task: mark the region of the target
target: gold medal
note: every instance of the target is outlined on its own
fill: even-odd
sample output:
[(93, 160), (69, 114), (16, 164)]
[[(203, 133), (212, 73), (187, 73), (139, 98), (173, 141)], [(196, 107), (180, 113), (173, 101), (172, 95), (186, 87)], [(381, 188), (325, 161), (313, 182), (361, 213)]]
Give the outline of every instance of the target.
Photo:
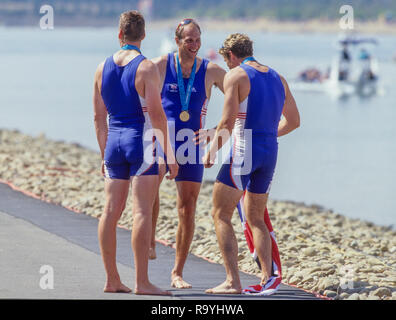
[(189, 120), (190, 116), (188, 112), (189, 111), (182, 111), (179, 116), (179, 117), (181, 121), (186, 122)]

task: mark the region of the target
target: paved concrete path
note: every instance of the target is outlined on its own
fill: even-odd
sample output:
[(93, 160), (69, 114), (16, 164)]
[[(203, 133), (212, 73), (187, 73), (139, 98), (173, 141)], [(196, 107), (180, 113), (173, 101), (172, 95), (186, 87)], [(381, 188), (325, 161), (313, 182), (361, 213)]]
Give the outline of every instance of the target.
[[(96, 299), (169, 300), (192, 299), (196, 300), (257, 299), (291, 299), (304, 300), (318, 299), (313, 295), (283, 284), (275, 295), (267, 297), (255, 297), (243, 295), (207, 295), (203, 291), (225, 280), (225, 273), (222, 265), (214, 264), (190, 254), (187, 261), (184, 272), (185, 279), (192, 284), (193, 289), (179, 290), (170, 287), (170, 274), (174, 261), (175, 249), (157, 243), (157, 259), (149, 262), (150, 280), (156, 285), (173, 292), (173, 297), (149, 296), (140, 296), (132, 294), (111, 294), (102, 292), (105, 279), (105, 275), (97, 239), (97, 231), (98, 219), (82, 214), (75, 213), (62, 207), (35, 199), (13, 190), (9, 186), (0, 183), (0, 299)], [(130, 244), (131, 232), (121, 228), (117, 228), (117, 262), (122, 281), (133, 290), (134, 280), (133, 255)], [(258, 283), (259, 278), (241, 272), (242, 286)], [(46, 285), (45, 280), (49, 275), (53, 270), (53, 289), (42, 289), (40, 285)]]

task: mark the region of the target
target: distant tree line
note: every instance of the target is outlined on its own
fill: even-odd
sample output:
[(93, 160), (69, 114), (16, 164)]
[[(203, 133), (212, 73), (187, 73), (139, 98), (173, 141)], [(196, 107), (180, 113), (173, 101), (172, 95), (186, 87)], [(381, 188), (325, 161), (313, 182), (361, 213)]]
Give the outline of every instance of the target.
[(352, 0), (348, 1), (330, 0), (214, 0), (200, 0), (196, 1), (180, 0), (165, 1), (163, 0), (154, 0), (155, 6), (155, 10), (154, 15), (159, 18), (192, 15), (203, 17), (204, 16), (220, 18), (256, 18), (263, 17), (281, 20), (292, 20), (296, 21), (321, 18), (330, 19), (338, 19), (340, 16), (339, 10), (341, 6), (346, 4), (351, 5), (354, 9), (355, 17), (362, 20), (366, 20), (377, 19), (379, 15), (392, 16), (396, 15), (396, 0)]
[[(313, 19), (338, 19), (340, 15), (339, 10), (342, 5), (347, 4), (353, 6), (355, 18), (362, 20), (374, 20), (381, 16), (390, 21), (396, 18), (396, 0), (319, 0), (194, 0), (151, 0), (152, 4), (150, 14), (153, 19), (165, 19), (177, 17), (204, 17), (222, 19), (231, 19), (258, 18), (262, 17), (280, 20), (290, 20), (297, 21)], [(39, 14), (39, 8), (45, 4), (52, 5), (58, 17), (98, 17), (113, 18), (118, 16), (122, 11), (138, 8), (139, 0), (0, 0), (0, 25), (2, 20), (9, 20), (18, 17), (26, 17)]]

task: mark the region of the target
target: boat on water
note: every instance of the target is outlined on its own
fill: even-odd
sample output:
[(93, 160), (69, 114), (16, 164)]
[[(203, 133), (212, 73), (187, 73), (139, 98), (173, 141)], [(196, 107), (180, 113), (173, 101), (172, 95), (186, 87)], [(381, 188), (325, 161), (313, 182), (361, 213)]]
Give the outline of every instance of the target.
[(293, 90), (311, 92), (326, 93), (338, 98), (353, 95), (366, 96), (370, 96), (378, 93), (378, 72), (379, 68), (377, 59), (368, 51), (368, 46), (378, 45), (376, 39), (370, 38), (364, 38), (348, 37), (338, 41), (339, 52), (332, 60), (331, 65), (325, 73), (316, 68), (310, 68), (302, 71), (296, 80), (291, 82), (290, 86)]

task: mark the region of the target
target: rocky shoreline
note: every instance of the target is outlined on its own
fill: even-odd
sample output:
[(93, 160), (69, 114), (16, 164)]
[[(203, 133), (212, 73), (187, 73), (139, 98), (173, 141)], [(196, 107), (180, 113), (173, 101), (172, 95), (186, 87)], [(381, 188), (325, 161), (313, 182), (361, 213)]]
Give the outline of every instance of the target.
[[(283, 282), (334, 299), (367, 300), (379, 299), (396, 300), (396, 230), (355, 219), (351, 219), (320, 207), (291, 202), (270, 201), (268, 207), (278, 244), (282, 262)], [(33, 137), (14, 131), (0, 129), (0, 180), (8, 182), (20, 189), (34, 194), (44, 200), (99, 218), (103, 210), (104, 201), (103, 178), (100, 174), (101, 155), (75, 144), (49, 140), (43, 135)], [(221, 264), (222, 260), (217, 243), (212, 219), (210, 214), (213, 183), (205, 182), (202, 186), (197, 206), (195, 233), (191, 249), (191, 253)], [(164, 180), (160, 189), (161, 207), (156, 237), (170, 245), (174, 245), (177, 226), (176, 191), (174, 182)], [(239, 270), (252, 274), (259, 275), (259, 271), (248, 250), (238, 216), (235, 212), (233, 220), (239, 246)], [(133, 222), (131, 214), (132, 204), (130, 200), (118, 224), (130, 229)]]

